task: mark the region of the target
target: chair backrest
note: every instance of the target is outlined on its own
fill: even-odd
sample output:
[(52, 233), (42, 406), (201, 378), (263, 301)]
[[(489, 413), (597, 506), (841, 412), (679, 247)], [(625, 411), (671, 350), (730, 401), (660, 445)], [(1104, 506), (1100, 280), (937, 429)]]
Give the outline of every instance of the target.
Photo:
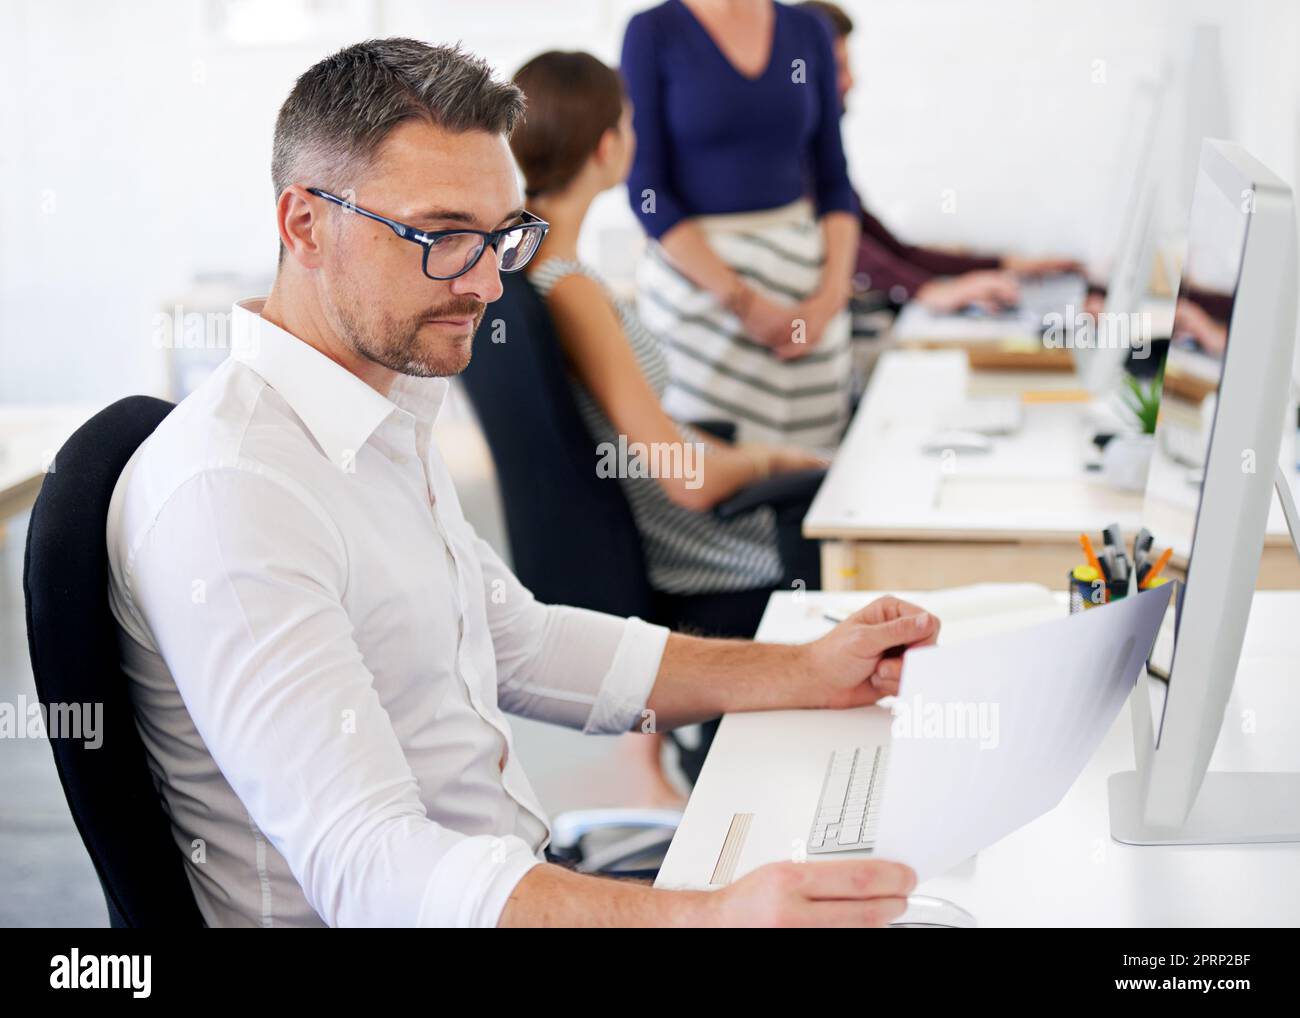
[(554, 326), (544, 301), (523, 273), (502, 275), (504, 295), (489, 307), (475, 340), (472, 363), (462, 376), (494, 457), (502, 495), (515, 572), (540, 600), (626, 615), (653, 617), (652, 599), (640, 537), (620, 485), (597, 476), (594, 442), (578, 411)]
[(46, 475), (30, 518), (23, 578), (29, 648), (37, 692), (42, 705), (102, 705), (98, 748), (90, 748), (84, 739), (50, 737), (56, 766), (75, 822), (104, 889), (112, 926), (203, 926), (136, 726), (127, 678), (120, 667), (116, 627), (107, 600), (108, 574), (106, 518), (113, 489), (128, 459), (173, 408), (169, 402), (137, 395), (114, 403), (83, 424), (56, 454), (52, 471)]

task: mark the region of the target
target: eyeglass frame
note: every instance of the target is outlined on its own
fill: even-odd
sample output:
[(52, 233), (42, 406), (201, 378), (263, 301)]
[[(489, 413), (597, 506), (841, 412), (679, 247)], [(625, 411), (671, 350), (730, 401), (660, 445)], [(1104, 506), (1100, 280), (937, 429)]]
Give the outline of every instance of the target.
[[(550, 224), (525, 210), (522, 214), (527, 220), (495, 231), (485, 231), (467, 228), (427, 231), (400, 222), (365, 209), (348, 200), (316, 187), (307, 187), (307, 192), (350, 211), (387, 226), (400, 238), (420, 245), (423, 250), (422, 271), (426, 278), (436, 281), (448, 281), (460, 277), (473, 269), (489, 246), (495, 251), (506, 234), (525, 227), (541, 229), (541, 235), (534, 250), (523, 264), (508, 269), (498, 266), (498, 271), (510, 273), (519, 271), (530, 262), (546, 237)], [(460, 271), (448, 276), (435, 276), (428, 272), (427, 263), (433, 243), (444, 237), (469, 233), (484, 239), (476, 255)]]

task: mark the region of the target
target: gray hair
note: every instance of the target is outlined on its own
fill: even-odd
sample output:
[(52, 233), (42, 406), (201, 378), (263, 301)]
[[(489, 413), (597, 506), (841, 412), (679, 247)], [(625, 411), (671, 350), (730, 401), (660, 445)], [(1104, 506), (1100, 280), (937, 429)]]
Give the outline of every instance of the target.
[(272, 178), (277, 198), (288, 186), (315, 174), (314, 186), (341, 187), (339, 180), (318, 176), (325, 173), (350, 178), (369, 166), (385, 137), (398, 124), (414, 117), (454, 132), (477, 130), (509, 136), (524, 110), (524, 96), (512, 82), (495, 80), (488, 63), (456, 46), (431, 46), (412, 39), (392, 38), (356, 43), (324, 59), (303, 73), (279, 111), (274, 132)]

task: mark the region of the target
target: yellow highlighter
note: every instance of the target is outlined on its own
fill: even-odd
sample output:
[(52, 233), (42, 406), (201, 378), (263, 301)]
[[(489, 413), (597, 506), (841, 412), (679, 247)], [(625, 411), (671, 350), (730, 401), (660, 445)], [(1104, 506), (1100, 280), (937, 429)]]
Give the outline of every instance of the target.
[(1104, 580), (1108, 578), (1102, 565), (1095, 553), (1091, 540), (1086, 533), (1081, 533), (1079, 539), (1080, 545), (1085, 555), (1089, 566), (1095, 570), (1098, 578)]

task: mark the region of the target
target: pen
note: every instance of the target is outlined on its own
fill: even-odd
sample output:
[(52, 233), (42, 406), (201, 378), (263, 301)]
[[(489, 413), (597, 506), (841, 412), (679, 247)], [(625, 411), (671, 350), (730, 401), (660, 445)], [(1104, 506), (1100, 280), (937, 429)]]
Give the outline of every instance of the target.
[[(1128, 573), (1128, 562), (1121, 529), (1119, 523), (1114, 523), (1104, 528), (1103, 533), (1104, 542), (1107, 547), (1114, 548), (1116, 557), (1116, 568), (1122, 570), (1124, 578)], [(1118, 574), (1111, 579), (1121, 579)]]
[(1108, 592), (1118, 598), (1124, 598), (1128, 595), (1130, 571), (1128, 558), (1120, 551), (1115, 560), (1114, 571), (1108, 585)]
[(1146, 571), (1144, 576), (1139, 580), (1139, 586), (1143, 589), (1148, 589), (1153, 583), (1159, 574), (1167, 564), (1172, 555), (1172, 547), (1166, 549), (1159, 557), (1154, 565)]
[(1136, 537), (1134, 543), (1134, 566), (1140, 573), (1142, 566), (1153, 543), (1153, 536), (1148, 529), (1142, 528)]

